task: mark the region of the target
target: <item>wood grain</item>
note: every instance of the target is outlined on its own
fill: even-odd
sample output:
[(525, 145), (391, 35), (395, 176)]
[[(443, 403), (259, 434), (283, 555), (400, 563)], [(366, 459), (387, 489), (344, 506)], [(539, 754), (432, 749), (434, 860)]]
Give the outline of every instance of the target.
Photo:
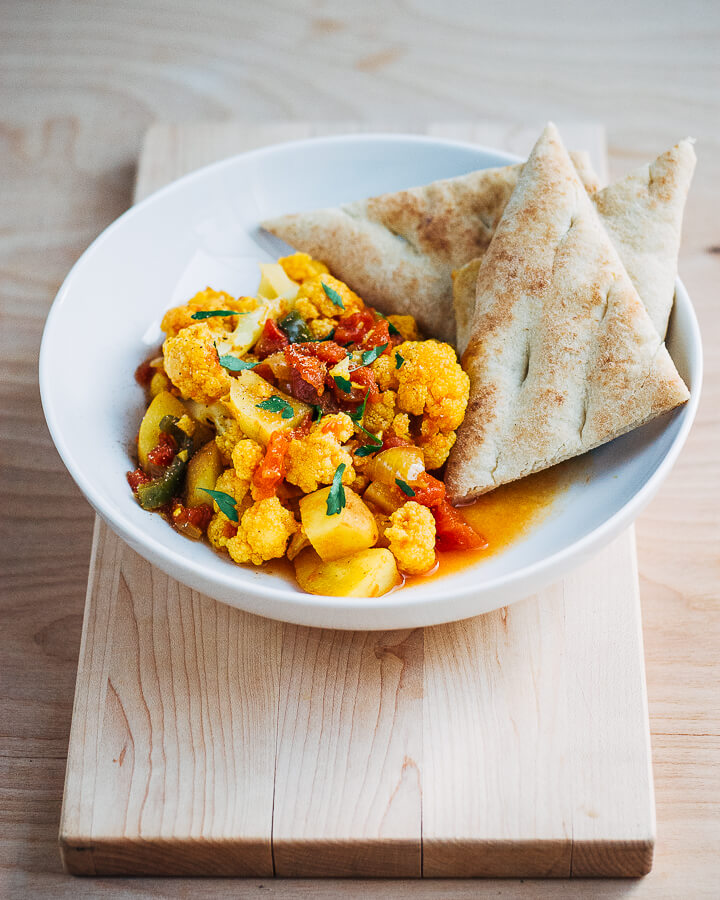
[[(696, 136), (699, 164), (688, 204), (680, 268), (699, 315), (707, 349), (720, 344), (716, 286), (720, 278), (720, 112), (717, 63), (720, 7), (697, 0), (676, 4), (614, 2), (594, 7), (513, 2), (512, 8), (424, 3), (326, 7), (280, 0), (262, 7), (207, 0), (199, 27), (196, 6), (185, 0), (86, 4), (71, 0), (41, 6), (10, 0), (3, 5), (0, 35), (0, 180), (0, 469), (0, 893), (9, 897), (234, 897), (272, 891), (273, 896), (331, 898), (375, 894), (385, 897), (715, 897), (720, 876), (720, 788), (716, 772), (720, 753), (718, 559), (720, 459), (720, 356), (707, 353), (705, 388), (696, 425), (675, 470), (637, 524), (637, 531), (658, 818), (658, 842), (653, 872), (640, 882), (386, 882), (79, 880), (61, 875), (56, 842), (93, 519), (54, 451), (43, 420), (37, 387), (36, 355), (46, 311), (67, 270), (91, 240), (131, 203), (135, 165), (143, 133), (154, 120), (233, 117), (266, 122), (286, 118), (361, 119), (411, 125), (433, 120), (602, 120), (609, 126), (611, 175), (618, 176), (686, 133)], [(28, 497), (44, 503), (42, 517), (28, 509)]]

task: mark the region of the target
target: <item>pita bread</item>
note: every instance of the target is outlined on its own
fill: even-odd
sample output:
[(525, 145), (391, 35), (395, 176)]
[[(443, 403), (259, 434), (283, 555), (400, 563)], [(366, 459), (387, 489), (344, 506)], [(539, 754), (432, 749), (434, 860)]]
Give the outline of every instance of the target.
[[(660, 156), (655, 161), (636, 170), (617, 182), (592, 194), (593, 201), (630, 278), (639, 294), (659, 335), (664, 339), (673, 302), (684, 207), (696, 160), (691, 140), (686, 139)], [(479, 260), (473, 260), (453, 275), (453, 299), (456, 322), (457, 349), (461, 354), (468, 343), (475, 302), (475, 285), (472, 278), (479, 268)]]
[(462, 361), (471, 381), (469, 407), (446, 466), (445, 482), (452, 503), (467, 501), (498, 486), (580, 454), (614, 438), (683, 403), (689, 395), (626, 272), (564, 148), (555, 127), (549, 124), (532, 152), (478, 271), (476, 305), (472, 337)]
[[(388, 314), (412, 314), (425, 334), (454, 343), (455, 337), (452, 291), (452, 271), (482, 254), (488, 246), (505, 206), (515, 187), (523, 164), (482, 170), (427, 185), (330, 208), (282, 216), (262, 223), (263, 227), (293, 247), (325, 262), (335, 276), (345, 282), (369, 304)], [(589, 191), (597, 189), (597, 180), (586, 153), (574, 154), (575, 163)]]

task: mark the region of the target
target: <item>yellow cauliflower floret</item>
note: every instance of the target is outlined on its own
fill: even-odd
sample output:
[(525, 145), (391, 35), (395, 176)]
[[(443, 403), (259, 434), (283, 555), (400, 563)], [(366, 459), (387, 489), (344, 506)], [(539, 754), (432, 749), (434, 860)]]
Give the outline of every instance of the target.
[(165, 372), (184, 398), (210, 405), (229, 392), (231, 380), (229, 375), (219, 362), (217, 352), (213, 344), (213, 334), (205, 323), (198, 323), (182, 329), (176, 336), (167, 338), (163, 346)]
[[(349, 315), (360, 310), (364, 307), (363, 301), (341, 281), (328, 274), (321, 274), (313, 277), (305, 281), (301, 286), (295, 301), (295, 309), (308, 322), (320, 317), (333, 318)], [(323, 288), (323, 283), (332, 289), (340, 296), (343, 306), (335, 305)]]
[(420, 337), (416, 322), (413, 316), (407, 315), (388, 315), (387, 320), (399, 331), (403, 341), (417, 341)]
[(382, 435), (392, 422), (395, 414), (396, 393), (389, 390), (381, 393), (378, 401), (366, 405), (365, 413), (363, 419), (363, 426), (374, 434)]
[[(243, 501), (248, 491), (249, 481), (238, 477), (236, 471), (232, 468), (228, 468), (219, 475), (216, 481), (215, 490), (228, 494), (234, 498), (238, 507)], [(213, 505), (215, 512), (219, 511), (218, 505), (213, 500)]]
[(219, 511), (215, 513), (208, 526), (207, 536), (211, 546), (218, 550), (224, 550), (229, 539), (235, 535), (237, 526), (223, 513)]
[[(223, 291), (216, 291), (208, 287), (194, 296), (187, 304), (170, 309), (165, 314), (161, 323), (162, 330), (166, 332), (169, 337), (173, 337), (182, 329), (197, 324), (197, 320), (192, 320), (192, 315), (197, 312), (215, 310), (236, 310), (243, 312), (255, 309), (257, 305), (257, 299), (249, 297), (243, 297), (236, 299)], [(224, 334), (233, 330), (238, 325), (239, 317), (235, 316), (213, 317), (203, 320), (214, 334)]]
[(320, 317), (322, 318), (311, 319), (307, 324), (312, 336), (317, 340), (328, 339), (336, 324), (336, 320), (329, 318)]
[(315, 260), (307, 253), (298, 252), (289, 256), (278, 259), (278, 262), (282, 267), (288, 277), (299, 284), (317, 275), (329, 272), (327, 266), (319, 260)]
[(435, 539), (436, 531), (434, 518), (429, 509), (411, 500), (392, 513), (389, 526), (384, 530), (384, 538), (389, 541), (389, 548), (396, 560), (400, 571), (409, 574), (420, 574), (429, 570), (435, 564)]
[(230, 465), (232, 461), (232, 451), (237, 443), (246, 437), (236, 420), (229, 417), (222, 422), (222, 431), (219, 431), (215, 438), (215, 442), (220, 452), (222, 461), (226, 465)]
[(284, 556), (288, 541), (300, 528), (291, 512), (284, 508), (276, 496), (254, 503), (243, 515), (236, 535), (227, 541), (226, 547), (232, 559), (238, 563), (249, 563), (259, 565), (268, 560)]
[(350, 439), (354, 429), (353, 421), (344, 413), (324, 417), (321, 422), (316, 424), (308, 435), (301, 439), (293, 439), (288, 448), (286, 481), (300, 487), (303, 492), (310, 493), (317, 490), (319, 486), (331, 484), (337, 467), (343, 463), (346, 467), (342, 476), (342, 484), (351, 485), (355, 478), (351, 454), (340, 445)]
[[(393, 355), (380, 357), (373, 365), (377, 383), (381, 390), (395, 390), (397, 394), (396, 406), (399, 411), (422, 417), (420, 438), (417, 443), (426, 451), (426, 466), (430, 469), (436, 468), (444, 462), (454, 442), (454, 432), (463, 421), (469, 394), (469, 378), (460, 366), (453, 348), (446, 343), (431, 340), (422, 342), (407, 341), (396, 347)], [(395, 361), (396, 354), (403, 358), (401, 368), (396, 368)]]
[(398, 380), (395, 359), (395, 353), (382, 355), (371, 365), (375, 375), (376, 382), (380, 391), (385, 391), (398, 388)]
[(399, 413), (394, 417), (390, 427), (396, 436), (402, 439), (412, 442), (412, 438), (410, 434), (410, 420), (407, 413)]
[(428, 470), (439, 468), (446, 460), (456, 440), (456, 431), (444, 432), (436, 430), (432, 432), (431, 428), (426, 429), (429, 433), (425, 434), (425, 421), (423, 421), (423, 431), (417, 443), (423, 449), (425, 465)]
[(235, 444), (232, 451), (231, 457), (235, 472), (238, 478), (245, 481), (249, 484), (251, 480), (255, 470), (262, 460), (264, 455), (263, 448), (255, 441), (248, 439), (242, 439)]

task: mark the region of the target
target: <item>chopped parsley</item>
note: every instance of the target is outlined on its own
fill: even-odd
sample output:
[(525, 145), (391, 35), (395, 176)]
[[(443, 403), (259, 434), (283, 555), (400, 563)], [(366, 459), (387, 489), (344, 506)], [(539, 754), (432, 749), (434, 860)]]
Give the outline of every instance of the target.
[(322, 419), (324, 414), (323, 409), (320, 405), (313, 405), (313, 410), (317, 415), (317, 419), (314, 420), (316, 424), (320, 423)]
[(194, 320), (202, 320), (214, 317), (223, 317), (239, 315), (245, 315), (247, 312), (230, 310), (211, 310), (207, 311), (197, 311), (190, 316)]
[(277, 395), (274, 395), (256, 405), (257, 408), (276, 413), (281, 413), (281, 417), (286, 420), (293, 418), (295, 413), (292, 405)]
[(202, 488), (200, 489), (209, 494), (223, 513), (232, 521), (236, 523), (239, 521), (235, 498), (225, 492)]
[(333, 376), (333, 379), (336, 385), (345, 393), (350, 394), (352, 391), (352, 385), (349, 379), (347, 379), (341, 376)]
[(415, 492), (406, 482), (399, 478), (396, 478), (395, 481), (396, 485), (400, 488), (405, 495), (409, 497), (415, 497)]
[(373, 348), (362, 352), (362, 361), (365, 366), (369, 365), (378, 359), (388, 347), (388, 343), (384, 343)]
[(365, 411), (367, 402), (369, 395), (370, 391), (369, 388), (366, 394), (361, 405), (353, 412), (348, 413), (349, 417), (356, 423), (361, 422), (364, 416)]
[(229, 354), (218, 356), (221, 365), (227, 370), (235, 372), (254, 368), (254, 367), (260, 363), (243, 360)]
[(327, 498), (326, 507), (327, 505), (327, 515), (331, 516), (339, 514), (346, 505), (346, 500), (344, 488), (342, 482), (342, 476), (347, 466), (343, 463), (338, 466), (334, 474), (331, 488)]
[(396, 352), (395, 357), (395, 366), (396, 370), (401, 368), (405, 361), (404, 357), (400, 354)]
[(400, 332), (397, 328), (392, 322), (388, 321), (388, 326), (389, 334), (396, 336), (401, 336)]
[(382, 441), (375, 435), (358, 422), (355, 422), (357, 428), (358, 428), (367, 436), (371, 439), (371, 443), (377, 447), (375, 448), (382, 446)]
[(334, 305), (344, 310), (345, 308), (342, 298), (336, 290), (321, 280), (321, 284), (324, 292)]
[(361, 457), (366, 457), (374, 453), (378, 452), (380, 446), (375, 446), (372, 444), (366, 444), (359, 447), (354, 451), (354, 455)]

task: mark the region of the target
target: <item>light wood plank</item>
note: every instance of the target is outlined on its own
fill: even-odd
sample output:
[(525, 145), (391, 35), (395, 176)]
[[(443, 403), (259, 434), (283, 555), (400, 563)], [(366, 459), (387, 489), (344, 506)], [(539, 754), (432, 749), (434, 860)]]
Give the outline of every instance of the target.
[(273, 840), (277, 876), (420, 877), (421, 871), (422, 652), (422, 630), (399, 632), (339, 632), (287, 626), (283, 646)]

